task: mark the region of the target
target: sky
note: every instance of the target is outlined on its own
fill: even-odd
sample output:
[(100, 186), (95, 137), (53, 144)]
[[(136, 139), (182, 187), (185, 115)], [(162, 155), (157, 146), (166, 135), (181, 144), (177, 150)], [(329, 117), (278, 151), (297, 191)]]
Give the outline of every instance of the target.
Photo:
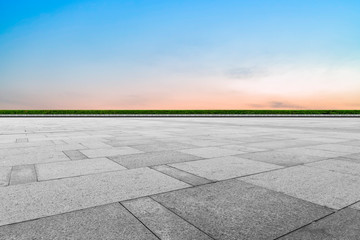
[(360, 109), (360, 0), (355, 0), (148, 0), (0, 0), (0, 109)]

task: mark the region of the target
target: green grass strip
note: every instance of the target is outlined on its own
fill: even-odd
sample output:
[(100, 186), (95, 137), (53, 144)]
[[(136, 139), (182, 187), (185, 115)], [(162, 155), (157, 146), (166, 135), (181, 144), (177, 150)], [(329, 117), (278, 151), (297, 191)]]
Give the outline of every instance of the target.
[(360, 114), (360, 110), (0, 110), (0, 114)]

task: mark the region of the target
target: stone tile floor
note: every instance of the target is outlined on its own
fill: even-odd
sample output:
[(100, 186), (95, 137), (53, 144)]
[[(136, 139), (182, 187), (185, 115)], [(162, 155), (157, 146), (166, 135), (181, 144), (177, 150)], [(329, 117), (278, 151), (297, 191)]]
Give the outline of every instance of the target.
[(132, 239), (295, 239), (360, 239), (360, 120), (356, 118), (0, 118), (0, 239)]

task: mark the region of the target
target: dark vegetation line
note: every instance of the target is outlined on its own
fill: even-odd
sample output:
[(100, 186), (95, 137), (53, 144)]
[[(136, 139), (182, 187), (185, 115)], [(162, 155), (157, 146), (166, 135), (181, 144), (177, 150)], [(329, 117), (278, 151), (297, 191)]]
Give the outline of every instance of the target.
[(360, 114), (360, 110), (0, 110), (0, 114)]

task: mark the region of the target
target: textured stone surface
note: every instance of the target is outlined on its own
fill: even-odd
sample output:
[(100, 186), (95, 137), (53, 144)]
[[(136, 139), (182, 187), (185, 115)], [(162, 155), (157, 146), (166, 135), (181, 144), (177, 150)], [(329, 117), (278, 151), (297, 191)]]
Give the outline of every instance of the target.
[(160, 166), (155, 166), (151, 167), (151, 168), (163, 173), (167, 175), (194, 186), (199, 185), (207, 184), (211, 182), (213, 182), (209, 180), (184, 171), (180, 170), (176, 168), (165, 165), (158, 165)]
[(153, 170), (145, 168), (131, 170), (121, 171), (92, 175), (49, 181), (0, 188), (0, 225), (18, 222), (67, 212), (129, 199), (173, 190), (191, 186), (187, 184)]
[(226, 157), (214, 158), (210, 159), (188, 162), (183, 163), (171, 164), (171, 166), (190, 173), (212, 180), (222, 180), (252, 174), (275, 169), (282, 168), (282, 167), (277, 165), (254, 161), (232, 156), (228, 156)]
[(171, 150), (175, 150), (191, 148), (197, 147), (196, 146), (189, 144), (184, 143), (168, 142), (160, 142), (162, 143), (158, 143), (135, 145), (130, 146), (132, 147), (139, 150), (143, 152), (166, 151)]
[(123, 202), (123, 205), (139, 219), (143, 223), (153, 232), (161, 239), (182, 240), (207, 240), (211, 239), (210, 237), (201, 231), (178, 216), (164, 207), (160, 204), (150, 198), (142, 198)]
[(158, 239), (132, 215), (118, 203), (106, 205), (58, 215), (39, 219), (0, 227), (0, 240), (18, 240), (41, 239), (57, 240), (68, 239), (86, 240), (91, 239), (96, 240), (100, 239), (117, 240), (154, 240)]
[(307, 240), (305, 239), (314, 240), (358, 240), (360, 235), (360, 211), (355, 210), (347, 208), (335, 213), (307, 226), (288, 235), (279, 239), (280, 240)]
[(9, 183), (11, 168), (12, 167), (0, 167), (0, 187), (5, 186), (7, 186)]
[(203, 158), (212, 158), (226, 156), (234, 155), (243, 153), (244, 152), (233, 150), (228, 149), (224, 149), (217, 147), (206, 147), (202, 148), (198, 148), (181, 150), (179, 151), (181, 152), (189, 154)]
[(237, 180), (226, 181), (158, 195), (154, 196), (154, 199), (162, 204), (207, 233), (216, 239), (272, 239), (331, 213), (329, 209), (276, 192), (259, 187)]
[(339, 209), (356, 202), (360, 200), (360, 177), (336, 172), (332, 172), (327, 170), (302, 166), (297, 166), (295, 167), (282, 169), (275, 171), (247, 177), (242, 178), (241, 180), (287, 194), (305, 200), (332, 208)]
[(326, 160), (313, 163), (306, 164), (306, 166), (311, 167), (319, 168), (327, 170), (336, 172), (343, 173), (360, 176), (360, 164), (355, 163), (347, 161), (342, 161), (331, 159), (330, 160)]
[(86, 156), (78, 150), (67, 150), (69, 151), (64, 151), (64, 154), (68, 156), (71, 160), (78, 160), (87, 159), (88, 157)]
[(116, 147), (118, 148), (114, 148), (106, 149), (108, 148), (101, 149), (97, 149), (81, 150), (81, 152), (85, 155), (90, 158), (94, 158), (107, 157), (120, 155), (124, 155), (140, 153), (142, 152), (130, 147)]
[(352, 153), (360, 153), (360, 146), (351, 146), (339, 144), (323, 144), (325, 145), (320, 145), (312, 147), (311, 148), (315, 149), (319, 149), (324, 150), (337, 152)]
[(250, 153), (238, 155), (241, 157), (247, 159), (255, 160), (279, 165), (284, 166), (292, 166), (310, 162), (318, 161), (321, 160), (326, 159), (325, 157), (311, 156), (306, 155), (302, 154), (289, 152), (275, 151), (261, 151), (263, 152)]
[[(182, 206), (190, 215), (183, 221), (203, 227), (200, 231), (212, 231), (220, 239), (272, 239), (309, 223), (320, 216), (316, 203), (335, 208), (348, 207), (360, 211), (359, 177), (356, 170), (360, 162), (359, 147), (360, 131), (358, 118), (209, 118), (205, 117), (199, 118), (58, 118), (0, 118), (0, 178), (3, 183), (9, 182), (9, 168), (21, 165), (43, 165), (54, 166), (48, 176), (49, 180), (15, 185), (0, 186), (0, 225), (16, 226), (18, 222), (33, 223), (28, 229), (39, 230), (49, 228), (55, 234), (58, 224), (73, 229), (65, 223), (69, 218), (59, 218), (56, 224), (48, 226), (42, 218), (65, 215), (71, 212), (116, 202), (132, 200), (159, 193), (176, 194), (180, 200), (186, 198), (185, 204), (151, 214), (166, 216)], [(80, 218), (70, 222), (81, 233), (84, 229), (96, 237), (95, 228), (109, 230), (99, 238), (105, 239), (115, 233), (110, 222), (100, 214), (94, 225), (85, 219), (82, 223)], [(136, 169), (125, 169), (104, 173), (104, 166), (94, 167), (93, 162), (98, 156), (117, 159), (116, 164), (129, 168), (148, 166), (156, 170), (146, 168)], [(229, 187), (224, 183), (241, 180), (250, 181), (249, 173), (258, 186)], [(233, 157), (241, 158), (242, 154), (261, 156), (256, 160), (224, 160)], [(182, 188), (205, 188), (190, 195), (183, 195)], [(132, 229), (132, 221), (123, 224), (119, 221), (120, 229)], [(60, 232), (56, 235), (45, 235), (46, 239), (64, 239)], [(168, 165), (172, 164), (184, 165), (190, 173)], [(322, 158), (337, 160), (336, 164), (329, 162), (321, 163)], [(181, 152), (192, 148), (198, 156)], [(268, 170), (268, 166), (275, 166), (280, 163), (282, 168)], [(266, 157), (265, 151), (280, 153)], [(209, 182), (205, 176), (215, 179), (220, 183)], [(26, 137), (29, 142), (15, 142)], [(98, 224), (103, 219), (108, 228)], [(75, 234), (67, 239), (82, 238)], [(219, 156), (223, 161), (213, 160), (214, 156)], [(226, 178), (237, 178), (220, 184)], [(310, 164), (304, 167), (294, 166), (296, 164)], [(59, 175), (66, 178), (52, 179)], [(84, 155), (82, 151), (87, 152), (90, 158)], [(91, 174), (83, 177), (77, 174)], [(91, 239), (87, 234), (83, 233), (85, 237)]]
[(38, 180), (41, 181), (60, 178), (71, 177), (104, 172), (122, 170), (127, 169), (120, 165), (106, 158), (98, 158), (94, 159), (80, 160), (68, 162), (61, 162), (41, 164), (37, 164), (36, 168), (38, 176)]
[(14, 185), (21, 184), (36, 182), (37, 180), (36, 172), (35, 169), (34, 165), (18, 165), (20, 166), (16, 166), (12, 167), (11, 175), (10, 180), (10, 185)]
[(160, 152), (150, 152), (146, 153), (136, 154), (121, 156), (109, 157), (113, 160), (124, 166), (129, 169), (156, 165), (160, 165), (164, 164), (180, 162), (196, 160), (201, 158), (192, 155), (179, 152), (175, 151), (164, 151)]

